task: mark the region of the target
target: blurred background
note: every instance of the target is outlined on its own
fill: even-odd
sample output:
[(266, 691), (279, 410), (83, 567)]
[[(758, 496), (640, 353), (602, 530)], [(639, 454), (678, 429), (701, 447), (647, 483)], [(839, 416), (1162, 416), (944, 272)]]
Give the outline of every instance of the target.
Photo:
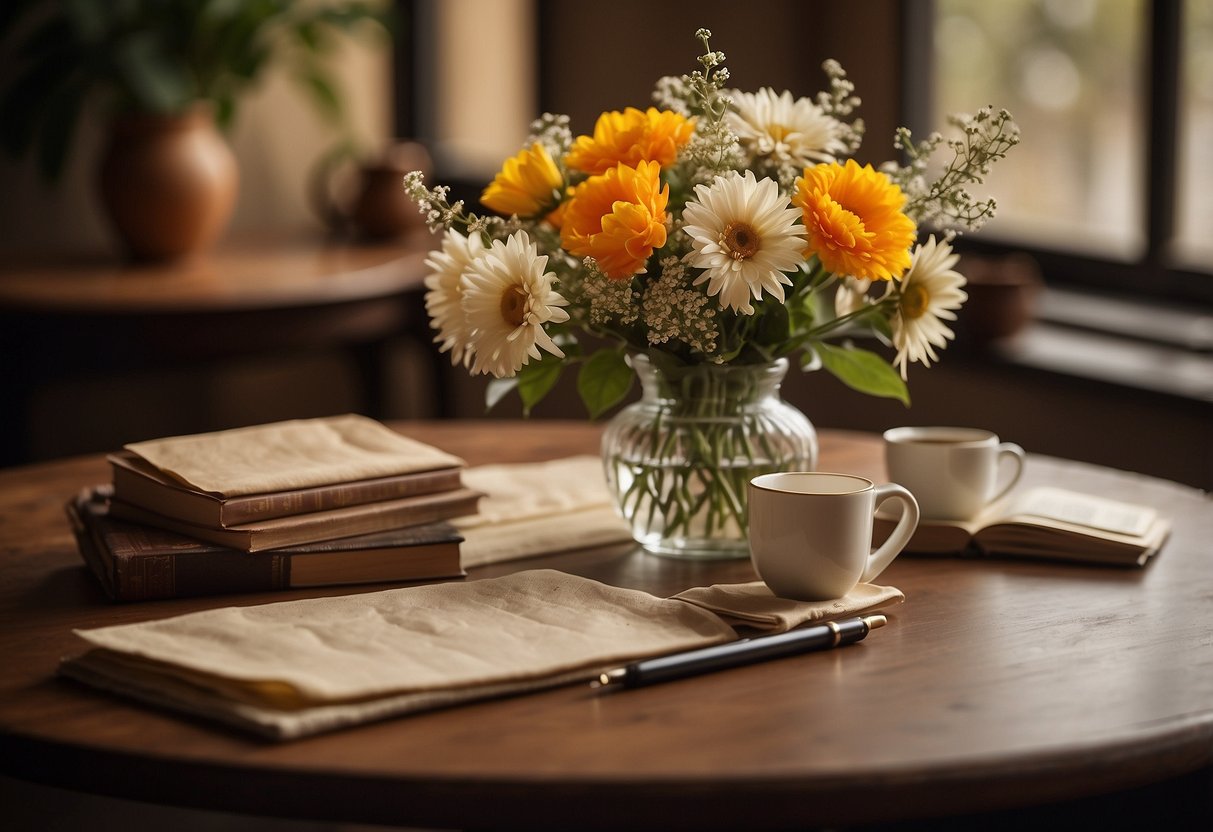
[[(516, 401), (484, 412), (484, 381), (452, 369), (432, 351), (418, 288), (420, 254), (433, 241), (411, 221), (372, 235), (349, 222), (353, 169), (387, 166), (399, 151), (470, 201), (524, 140), (530, 121), (542, 112), (568, 113), (575, 133), (589, 132), (599, 111), (647, 104), (655, 79), (695, 68), (697, 27), (711, 28), (738, 87), (815, 95), (823, 86), (822, 60), (838, 58), (857, 86), (867, 131), (860, 162), (894, 159), (893, 130), (902, 123), (923, 137), (952, 114), (992, 104), (1013, 111), (1024, 139), (988, 182), (1000, 213), (984, 230), (960, 240), (972, 297), (940, 365), (910, 370), (911, 408), (854, 393), (823, 373), (792, 374), (783, 391), (817, 426), (875, 430), (899, 424), (952, 423), (987, 427), (1033, 451), (1073, 457), (1213, 488), (1213, 144), (1213, 5), (1204, 0), (874, 0), (861, 4), (771, 0), (739, 7), (728, 1), (579, 3), (574, 0), (403, 0), (369, 5), (309, 0), (282, 3), (288, 17), (303, 9), (328, 11), (314, 26), (266, 28), (275, 45), (225, 59), (234, 81), (218, 108), (234, 110), (224, 134), (240, 176), (234, 207), (211, 247), (165, 266), (130, 265), (97, 192), (98, 167), (109, 142), (112, 104), (97, 85), (61, 86), (25, 69), (40, 46), (29, 37), (62, 3), (11, 2), (1, 14), (0, 89), (34, 101), (40, 127), (26, 151), (0, 158), (0, 344), (3, 348), (4, 465), (110, 449), (134, 439), (358, 410), (382, 418), (520, 418)], [(172, 100), (173, 68), (148, 63), (147, 36), (125, 18), (148, 0), (71, 5), (95, 12), (82, 21), (97, 66), (137, 74), (153, 99)], [(216, 8), (275, 4), (160, 0), (148, 26), (193, 33), (170, 47), (182, 52), (215, 42)], [(537, 418), (585, 418), (569, 379), (533, 414)], [(14, 150), (31, 118), (8, 118), (0, 103), (0, 133)], [(71, 142), (41, 142), (70, 110), (78, 114)], [(60, 154), (58, 178), (42, 175)]]
[[(408, 140), (402, 164), (427, 164), (432, 179), (473, 200), (543, 111), (568, 113), (575, 132), (589, 132), (599, 111), (646, 105), (655, 79), (695, 68), (697, 27), (710, 27), (738, 86), (817, 94), (823, 59), (837, 57), (856, 83), (868, 132), (860, 161), (893, 159), (892, 130), (903, 123), (921, 137), (953, 114), (993, 104), (1013, 111), (1024, 138), (988, 183), (1001, 208), (989, 227), (960, 241), (971, 299), (962, 312), (957, 341), (934, 368), (910, 370), (911, 408), (854, 393), (823, 373), (791, 374), (783, 393), (819, 427), (876, 430), (904, 423), (985, 426), (1033, 451), (1092, 461), (1213, 489), (1213, 4), (1206, 0), (870, 0), (866, 2), (671, 0), (397, 0), (374, 7), (384, 21), (338, 0), (75, 0), (7, 0), (0, 9), (0, 137), (10, 153), (0, 157), (0, 465), (113, 450), (126, 441), (354, 410), (382, 418), (520, 418), (515, 401), (484, 413), (484, 381), (452, 369), (433, 350), (418, 287), (428, 235), (400, 221), (371, 235), (349, 227), (350, 202), (351, 168), (385, 166), (391, 183), (401, 175), (390, 151)], [(163, 265), (132, 264), (107, 217), (96, 182), (110, 131), (115, 86), (164, 108), (188, 95), (173, 60), (187, 54), (220, 67), (216, 90), (240, 181), (232, 212), (210, 248)], [(330, 830), (331, 825), (264, 821), (96, 799), (66, 799), (62, 792), (0, 779), (0, 799), (18, 829), (124, 828)], [(534, 417), (584, 419), (568, 378)], [(287, 26), (300, 9), (331, 12), (327, 22)]]

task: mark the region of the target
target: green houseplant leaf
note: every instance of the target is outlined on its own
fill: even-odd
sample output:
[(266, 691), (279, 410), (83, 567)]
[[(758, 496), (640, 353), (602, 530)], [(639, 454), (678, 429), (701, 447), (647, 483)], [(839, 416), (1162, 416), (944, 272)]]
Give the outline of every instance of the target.
[(239, 98), (274, 61), (296, 65), (294, 76), (327, 121), (347, 131), (340, 95), (318, 61), (329, 33), (349, 31), (366, 21), (386, 30), (391, 20), (390, 4), (349, 0), (71, 0), (55, 3), (32, 0), (10, 0), (0, 13), (0, 39), (10, 60), (7, 82), (0, 90), (0, 146), (13, 157), (33, 156), (46, 179), (53, 180), (61, 173), (81, 113), (95, 102), (112, 110), (141, 113), (173, 114), (183, 112), (196, 102), (210, 102), (221, 128), (231, 124)]

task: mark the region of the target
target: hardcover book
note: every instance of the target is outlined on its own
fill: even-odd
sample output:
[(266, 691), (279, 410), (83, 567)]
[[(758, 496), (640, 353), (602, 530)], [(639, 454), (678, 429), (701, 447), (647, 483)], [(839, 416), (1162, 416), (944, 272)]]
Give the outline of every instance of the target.
[(109, 514), (113, 518), (156, 527), (244, 552), (255, 552), (392, 530), (403, 527), (421, 525), (475, 513), (482, 492), (464, 488), (453, 490), (282, 517), (226, 527), (205, 526), (175, 519), (117, 499), (110, 500)]
[(193, 489), (165, 474), (133, 453), (125, 451), (109, 455), (115, 499), (182, 521), (212, 527), (229, 527), (256, 521), (458, 489), (461, 484), (461, 469), (457, 466), (406, 474), (275, 492), (225, 497), (219, 494)]
[(431, 580), (464, 576), (460, 558), (461, 537), (450, 524), (442, 522), (252, 554), (196, 540), (169, 531), (118, 520), (110, 516), (110, 487), (87, 488), (65, 506), (82, 556), (107, 593), (114, 600), (133, 601), (350, 584)]
[(124, 448), (188, 488), (227, 497), (288, 491), (463, 466), (463, 460), (432, 446), (404, 436), (378, 422), (355, 414), (341, 416), (287, 421), (207, 433), (173, 437), (128, 444)]
[[(1171, 530), (1169, 520), (1151, 507), (1111, 500), (1096, 496), (1052, 487), (1038, 487), (1010, 497), (992, 506), (972, 521), (922, 520), (905, 549), (908, 553), (999, 555), (1043, 558), (1108, 565), (1142, 566), (1159, 550)], [(878, 535), (892, 530), (897, 518), (882, 514), (877, 517)]]

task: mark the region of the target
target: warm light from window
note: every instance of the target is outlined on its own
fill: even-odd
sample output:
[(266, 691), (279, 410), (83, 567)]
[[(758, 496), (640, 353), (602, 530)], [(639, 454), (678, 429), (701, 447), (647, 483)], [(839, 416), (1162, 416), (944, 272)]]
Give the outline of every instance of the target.
[(949, 113), (968, 112), (989, 104), (1010, 109), (1021, 126), (1023, 141), (994, 171), (987, 186), (998, 197), (999, 211), (986, 232), (1003, 239), (1021, 239), (1036, 245), (1128, 259), (1140, 256), (1144, 246), (1143, 109), (1141, 87), (1145, 15), (1142, 0), (937, 0), (935, 39), (936, 124)]
[(536, 117), (536, 54), (533, 0), (461, 0), (457, 2), (432, 2), (437, 37), (433, 135), (432, 147), (441, 169), (449, 176), (482, 180), (491, 179), (504, 159), (516, 153), (526, 139), (531, 121)]
[(1176, 255), (1183, 265), (1213, 272), (1213, 5), (1204, 0), (1189, 0), (1185, 5), (1181, 68), (1180, 139)]

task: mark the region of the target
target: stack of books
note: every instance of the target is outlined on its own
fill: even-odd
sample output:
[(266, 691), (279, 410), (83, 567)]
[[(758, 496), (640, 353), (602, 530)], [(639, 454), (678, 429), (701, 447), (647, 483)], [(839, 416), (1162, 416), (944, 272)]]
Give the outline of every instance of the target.
[(288, 422), (131, 445), (108, 456), (112, 482), (83, 490), (66, 507), (83, 557), (112, 599), (129, 601), (346, 584), (427, 580), (462, 576), (459, 533), (445, 520), (476, 513), (480, 493), (461, 484), (462, 459), (402, 436), (362, 416)]

